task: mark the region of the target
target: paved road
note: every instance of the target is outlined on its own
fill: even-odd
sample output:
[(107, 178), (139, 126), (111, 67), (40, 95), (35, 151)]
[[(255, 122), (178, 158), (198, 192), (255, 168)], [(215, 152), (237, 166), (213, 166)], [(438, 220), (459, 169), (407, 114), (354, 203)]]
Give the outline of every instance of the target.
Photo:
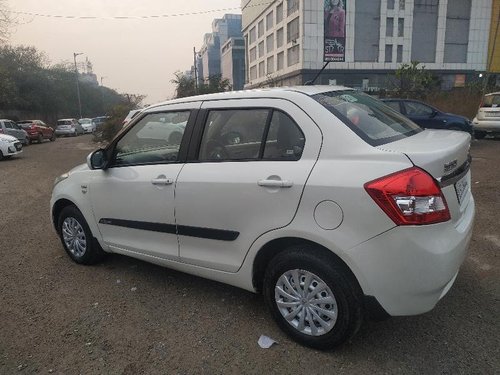
[[(82, 136), (27, 146), (21, 157), (0, 163), (0, 373), (122, 374), (155, 373), (206, 374), (229, 373), (275, 374), (384, 373), (470, 373), (491, 374), (500, 372), (499, 312), (500, 302), (500, 141), (486, 140), (473, 142), (473, 189), (477, 203), (477, 220), (469, 254), (454, 287), (432, 312), (421, 316), (393, 318), (383, 322), (365, 324), (354, 341), (333, 352), (321, 352), (301, 347), (284, 336), (271, 319), (265, 308), (261, 297), (238, 289), (116, 255), (109, 257), (103, 265), (88, 267), (75, 265), (66, 255), (49, 222), (49, 199), (54, 178), (82, 161), (93, 146), (89, 136)], [(260, 349), (256, 342), (262, 333), (280, 342), (268, 350)]]

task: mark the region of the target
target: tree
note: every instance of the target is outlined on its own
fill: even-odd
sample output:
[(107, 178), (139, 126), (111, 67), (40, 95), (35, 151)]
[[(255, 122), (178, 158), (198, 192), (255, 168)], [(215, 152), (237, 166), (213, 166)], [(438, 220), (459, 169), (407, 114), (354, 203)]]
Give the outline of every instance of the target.
[(179, 71), (174, 73), (175, 78), (170, 81), (176, 85), (176, 93), (175, 97), (178, 98), (193, 96), (196, 94), (195, 89), (195, 84), (194, 79), (186, 75)]
[(416, 61), (413, 61), (409, 64), (403, 64), (396, 70), (395, 75), (398, 80), (397, 85), (397, 94), (401, 97), (410, 97), (423, 98), (434, 89), (439, 86), (439, 79), (426, 69), (424, 64), (419, 67), (420, 63)]
[(220, 75), (212, 75), (197, 87), (195, 86), (195, 82), (193, 78), (178, 71), (179, 72), (174, 73), (175, 78), (170, 81), (176, 85), (176, 93), (175, 97), (178, 98), (193, 96), (199, 94), (204, 94), (215, 93), (219, 92), (230, 91), (232, 87), (228, 79), (224, 78)]
[(13, 20), (11, 16), (11, 14), (5, 0), (0, 0), (0, 45), (1, 45), (7, 42), (9, 35), (9, 28), (13, 22)]

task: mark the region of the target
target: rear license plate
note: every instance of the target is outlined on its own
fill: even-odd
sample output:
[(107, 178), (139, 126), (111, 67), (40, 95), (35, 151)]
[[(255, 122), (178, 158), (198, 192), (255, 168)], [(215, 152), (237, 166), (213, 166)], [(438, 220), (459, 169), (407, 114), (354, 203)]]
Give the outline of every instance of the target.
[(500, 111), (494, 111), (490, 112), (485, 112), (485, 117), (499, 117), (500, 115)]
[(455, 184), (455, 188), (459, 204), (461, 205), (468, 191), (469, 187), (467, 175), (463, 177), (456, 183)]

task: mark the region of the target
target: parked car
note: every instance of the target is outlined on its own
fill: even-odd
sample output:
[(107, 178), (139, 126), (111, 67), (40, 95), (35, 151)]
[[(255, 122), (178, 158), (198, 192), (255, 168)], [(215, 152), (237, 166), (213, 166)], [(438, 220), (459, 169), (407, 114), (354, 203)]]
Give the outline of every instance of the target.
[(6, 159), (18, 154), (22, 152), (22, 145), (20, 141), (15, 137), (10, 135), (4, 134), (0, 134), (0, 160)]
[(96, 125), (96, 129), (98, 129), (111, 117), (109, 116), (98, 116), (100, 117), (93, 118), (93, 120)]
[(55, 132), (57, 136), (75, 136), (79, 135), (84, 134), (84, 130), (82, 126), (76, 119), (72, 118), (62, 119), (58, 120)]
[(55, 141), (56, 137), (54, 129), (46, 124), (40, 120), (23, 120), (16, 123), (28, 133), (29, 143), (36, 141), (40, 144), (44, 139), (48, 139), (51, 141)]
[(383, 99), (384, 103), (404, 115), (417, 124), (426, 129), (440, 129), (464, 131), (473, 134), (472, 122), (470, 120), (463, 116), (443, 112), (436, 108), (420, 101), (409, 99)]
[(85, 133), (93, 133), (96, 129), (96, 123), (90, 118), (81, 118), (83, 119), (79, 119), (78, 121), (82, 127)]
[(13, 136), (18, 139), (21, 143), (25, 145), (29, 144), (29, 137), (26, 131), (25, 131), (13, 121), (12, 120), (4, 119), (0, 119), (0, 134), (7, 134)]
[(494, 135), (500, 135), (500, 92), (496, 92), (485, 95), (482, 100), (476, 116), (473, 120), (473, 125), (476, 138), (480, 139), (485, 137), (487, 134)]
[[(51, 200), (51, 214), (54, 226), (68, 255), (79, 264), (97, 263), (107, 252), (116, 252), (263, 294), (275, 320), (286, 333), (302, 344), (323, 349), (338, 345), (354, 334), (366, 315), (391, 316), (420, 314), (431, 310), (453, 285), (470, 241), (475, 209), (470, 187), (470, 135), (466, 133), (423, 129), (374, 98), (354, 90), (336, 86), (307, 86), (214, 94), (174, 100), (147, 108), (105, 148), (94, 151), (83, 164), (56, 178)], [(151, 123), (157, 129), (159, 123), (166, 128), (182, 128), (182, 137), (172, 140), (169, 132), (149, 131)]]

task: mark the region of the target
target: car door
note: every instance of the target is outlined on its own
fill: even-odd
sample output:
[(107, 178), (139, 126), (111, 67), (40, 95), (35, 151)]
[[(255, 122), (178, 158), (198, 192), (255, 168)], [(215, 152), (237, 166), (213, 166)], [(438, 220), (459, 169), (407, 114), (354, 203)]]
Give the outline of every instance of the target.
[[(139, 254), (166, 259), (178, 259), (178, 246), (175, 223), (174, 208), (174, 191), (175, 181), (183, 165), (182, 154), (187, 152), (187, 143), (189, 139), (184, 128), (178, 124), (189, 124), (194, 121), (196, 104), (171, 106), (155, 112), (147, 113), (114, 142), (109, 168), (102, 170), (96, 170), (89, 188), (94, 215), (104, 242), (113, 251), (130, 255)], [(169, 137), (172, 128), (183, 130), (181, 136), (174, 139)]]
[(401, 107), (401, 102), (397, 100), (383, 100), (384, 104), (385, 104), (390, 107), (396, 111), (400, 113), (403, 113), (403, 111)]
[(445, 127), (445, 122), (440, 119), (439, 114), (435, 109), (423, 103), (415, 101), (408, 100), (403, 102), (405, 110), (405, 115), (411, 120), (419, 125), (424, 128), (441, 129)]
[(288, 225), (293, 219), (299, 204), (304, 186), (318, 156), (322, 139), (320, 130), (304, 111), (291, 102), (279, 99), (242, 99), (236, 100), (205, 102), (202, 107), (203, 116), (199, 116), (194, 144), (199, 145), (198, 149), (190, 149), (190, 155), (177, 180), (176, 187), (176, 220), (182, 261), (204, 267), (235, 273), (240, 267), (251, 244), (264, 233)]

